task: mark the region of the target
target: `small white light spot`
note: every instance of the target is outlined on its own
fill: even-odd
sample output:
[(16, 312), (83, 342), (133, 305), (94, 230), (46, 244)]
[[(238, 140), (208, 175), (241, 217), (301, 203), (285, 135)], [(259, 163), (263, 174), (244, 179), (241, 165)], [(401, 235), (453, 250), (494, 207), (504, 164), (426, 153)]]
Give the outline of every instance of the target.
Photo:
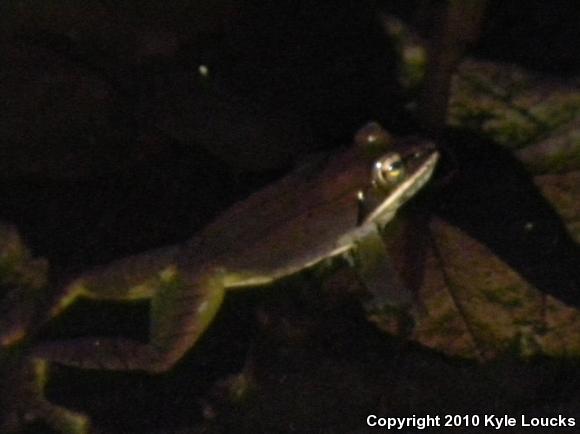
[(200, 75), (204, 77), (208, 77), (209, 75), (209, 69), (207, 65), (203, 65), (203, 64), (198, 66), (198, 71)]
[(526, 222), (524, 226), (524, 229), (529, 232), (530, 231), (531, 231), (535, 228), (535, 224), (532, 222)]

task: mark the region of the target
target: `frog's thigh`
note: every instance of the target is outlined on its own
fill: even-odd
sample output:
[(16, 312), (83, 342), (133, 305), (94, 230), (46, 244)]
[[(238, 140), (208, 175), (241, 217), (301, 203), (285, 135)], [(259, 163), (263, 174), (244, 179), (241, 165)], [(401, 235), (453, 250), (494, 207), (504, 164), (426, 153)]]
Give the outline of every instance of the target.
[(207, 268), (202, 271), (198, 270), (195, 278), (190, 278), (177, 274), (170, 279), (166, 280), (151, 302), (151, 343), (159, 355), (155, 370), (163, 371), (168, 369), (178, 361), (186, 351), (190, 349), (209, 326), (221, 306), (225, 293), (224, 277), (226, 272), (221, 268)]
[(81, 275), (64, 287), (54, 300), (50, 312), (50, 317), (54, 318), (71, 305), (79, 298), (84, 298), (100, 300), (115, 300), (124, 301), (151, 298), (158, 289), (160, 281), (175, 272), (175, 266), (173, 265), (174, 249), (165, 248), (121, 259), (101, 268), (96, 269)]
[(220, 267), (207, 267), (203, 271), (197, 270), (193, 279), (177, 274), (172, 278), (168, 279), (153, 298), (151, 305), (151, 344), (160, 356), (154, 370), (163, 371), (169, 369), (192, 347), (208, 327), (216, 315), (223, 301), (226, 291), (237, 290), (269, 284), (280, 276), (274, 273), (265, 275), (249, 272), (236, 272)]
[(223, 270), (215, 268), (208, 268), (196, 274), (197, 278), (191, 278), (175, 269), (170, 273), (165, 273), (158, 282), (158, 289), (153, 295), (151, 302), (151, 317), (150, 342), (143, 343), (123, 338), (84, 338), (69, 340), (62, 342), (49, 342), (40, 344), (31, 349), (33, 356), (69, 365), (92, 369), (131, 370), (143, 370), (151, 372), (162, 372), (171, 368), (198, 339), (212, 321), (222, 302), (224, 295)]

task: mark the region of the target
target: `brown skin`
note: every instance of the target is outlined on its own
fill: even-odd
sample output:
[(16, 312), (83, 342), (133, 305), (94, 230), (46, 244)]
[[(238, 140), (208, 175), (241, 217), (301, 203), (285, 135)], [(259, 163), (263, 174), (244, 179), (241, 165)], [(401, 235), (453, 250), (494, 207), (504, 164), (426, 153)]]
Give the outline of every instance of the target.
[[(81, 275), (65, 287), (49, 316), (55, 317), (78, 297), (121, 300), (151, 298), (150, 342), (146, 344), (121, 338), (82, 338), (60, 342), (43, 343), (31, 349), (33, 357), (86, 368), (159, 372), (168, 370), (193, 346), (212, 321), (228, 290), (271, 284), (281, 278), (315, 266), (322, 266), (341, 256), (356, 265), (357, 247), (363, 239), (377, 236), (379, 229), (394, 217), (396, 210), (430, 178), (438, 156), (431, 144), (414, 141), (403, 146), (374, 140), (374, 136), (358, 136), (359, 145), (345, 150), (333, 158), (304, 167), (229, 209), (184, 245), (166, 248), (127, 258), (100, 269)], [(401, 182), (388, 191), (378, 188), (370, 173), (377, 156), (385, 155), (385, 146), (389, 152), (399, 152), (407, 168)], [(362, 222), (357, 195), (359, 191), (371, 192), (374, 199)], [(359, 267), (363, 274), (374, 274), (379, 267)], [(388, 207), (373, 215), (373, 209), (386, 203)], [(362, 275), (363, 282), (368, 279), (369, 275)], [(385, 280), (384, 272), (377, 277)]]

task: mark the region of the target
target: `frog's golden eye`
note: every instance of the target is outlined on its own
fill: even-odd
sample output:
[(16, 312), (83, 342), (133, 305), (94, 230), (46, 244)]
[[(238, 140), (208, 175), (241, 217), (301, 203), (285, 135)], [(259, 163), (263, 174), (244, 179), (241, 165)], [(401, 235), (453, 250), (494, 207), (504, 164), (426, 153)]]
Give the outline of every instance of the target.
[(406, 177), (405, 165), (399, 154), (395, 153), (390, 153), (375, 162), (372, 169), (372, 181), (374, 185), (385, 190), (389, 190), (401, 182)]

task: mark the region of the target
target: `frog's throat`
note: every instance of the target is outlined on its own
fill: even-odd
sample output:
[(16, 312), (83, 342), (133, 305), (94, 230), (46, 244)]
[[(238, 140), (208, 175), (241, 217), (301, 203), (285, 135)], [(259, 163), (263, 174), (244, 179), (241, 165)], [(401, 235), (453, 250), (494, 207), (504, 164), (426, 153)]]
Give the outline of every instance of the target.
[(404, 181), (396, 187), (374, 211), (368, 215), (362, 223), (363, 226), (371, 222), (376, 222), (385, 224), (393, 218), (399, 208), (419, 191), (431, 177), (438, 161), (439, 157), (439, 153), (434, 151), (417, 170)]

